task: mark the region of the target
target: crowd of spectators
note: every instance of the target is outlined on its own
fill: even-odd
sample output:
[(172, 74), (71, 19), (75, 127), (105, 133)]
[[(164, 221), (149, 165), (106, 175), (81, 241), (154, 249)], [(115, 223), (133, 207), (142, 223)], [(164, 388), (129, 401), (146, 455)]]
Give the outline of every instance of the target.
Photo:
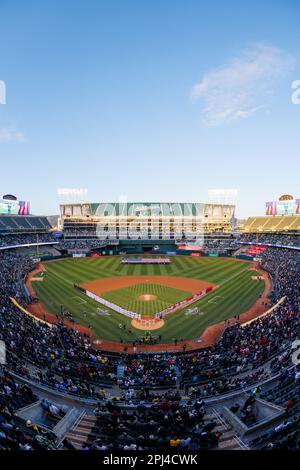
[[(219, 342), (212, 348), (191, 354), (188, 353), (177, 359), (182, 373), (182, 384), (188, 387), (200, 384), (196, 391), (204, 396), (223, 393), (235, 388), (239, 388), (266, 377), (270, 372), (270, 368), (266, 370), (261, 367), (275, 355), (280, 356), (278, 360), (271, 363), (273, 370), (286, 364), (289, 359), (289, 354), (285, 352), (287, 348), (300, 335), (300, 317), (299, 313), (300, 301), (300, 255), (296, 254), (291, 250), (279, 250), (275, 248), (267, 249), (263, 254), (262, 266), (274, 276), (274, 289), (271, 295), (274, 303), (285, 297), (283, 304), (279, 306), (270, 314), (254, 321), (246, 326), (241, 326), (238, 322), (227, 329)], [(251, 369), (256, 371), (246, 375), (241, 373)]]
[(92, 249), (96, 249), (98, 248), (105, 247), (106, 245), (107, 244), (99, 239), (87, 239), (83, 240), (79, 239), (63, 239), (65, 240), (60, 240), (58, 245), (57, 246), (58, 249), (63, 250), (71, 250), (76, 251), (88, 252)]
[(193, 404), (181, 405), (179, 400), (165, 400), (148, 407), (141, 404), (133, 411), (126, 411), (113, 402), (95, 409), (96, 423), (91, 433), (98, 435), (94, 442), (83, 444), (83, 450), (110, 450), (114, 449), (123, 450), (163, 450), (172, 449), (191, 450), (213, 448), (217, 447), (222, 433), (216, 429), (218, 422), (206, 416), (205, 408), (202, 401), (197, 401)]
[(4, 251), (0, 255), (0, 311), (10, 304), (9, 297), (14, 297), (25, 302), (26, 302), (26, 297), (24, 296), (24, 292), (21, 286), (22, 282), (26, 275), (34, 266), (34, 264), (31, 258), (22, 257), (13, 253)]
[(261, 264), (263, 268), (269, 272), (273, 280), (273, 290), (271, 294), (272, 301), (278, 301), (281, 297), (286, 297), (286, 302), (285, 304), (290, 312), (299, 312), (300, 302), (300, 252), (286, 249), (270, 248), (261, 254), (262, 259)]
[[(155, 403), (150, 412), (143, 410), (133, 418), (126, 415), (116, 409), (100, 411), (106, 413), (110, 432), (108, 442), (100, 440), (95, 446), (132, 446), (149, 448), (157, 447), (201, 445), (210, 446), (218, 441), (213, 435), (202, 435), (201, 421), (196, 410), (196, 419), (199, 419), (198, 428), (194, 423), (194, 409), (178, 408), (179, 404), (174, 400), (166, 416), (156, 402), (157, 396), (144, 391), (153, 387), (164, 388), (182, 388), (194, 399), (220, 394), (252, 385), (287, 367), (291, 363), (288, 348), (295, 339), (299, 338), (300, 328), (299, 304), (300, 300), (300, 256), (292, 250), (269, 248), (262, 254), (262, 266), (269, 271), (273, 279), (272, 301), (276, 302), (284, 296), (285, 301), (270, 314), (243, 327), (238, 321), (226, 329), (221, 339), (215, 346), (195, 352), (177, 355), (167, 354), (110, 356), (93, 348), (89, 339), (59, 322), (52, 326), (34, 320), (19, 310), (11, 304), (10, 297), (15, 297), (23, 307), (28, 301), (26, 292), (22, 287), (23, 278), (33, 267), (32, 260), (6, 251), (0, 255), (0, 339), (5, 341), (7, 347), (8, 367), (21, 375), (51, 386), (59, 391), (101, 399), (105, 398), (104, 388), (119, 384), (123, 389), (124, 399), (137, 401), (145, 398)], [(149, 441), (149, 433), (145, 436), (145, 429), (154, 419), (153, 440)], [(118, 368), (122, 364), (124, 376), (118, 377)], [(121, 413), (120, 418), (111, 423), (114, 413)], [(171, 432), (166, 423), (177, 422)], [(139, 427), (131, 426), (130, 422), (143, 424)], [(125, 424), (118, 428), (119, 423)]]
[(300, 450), (300, 403), (299, 399), (300, 395), (300, 366), (299, 364), (290, 369), (281, 371), (278, 381), (274, 387), (260, 394), (260, 398), (281, 406), (287, 411), (285, 417), (278, 425), (278, 423), (266, 434), (261, 437), (256, 438), (252, 443), (252, 447), (257, 448), (273, 450), (287, 449), (296, 450)]
[[(268, 378), (271, 373), (276, 371), (278, 367), (282, 367), (288, 364), (290, 357), (286, 350), (290, 343), (299, 336), (300, 328), (300, 318), (298, 314), (289, 313), (287, 309), (283, 307), (265, 317), (257, 320), (245, 327), (238, 325), (231, 327), (223, 336), (222, 340), (212, 348), (202, 352), (181, 356), (178, 360), (182, 374), (182, 383), (189, 392), (201, 396), (209, 396), (222, 394), (237, 389), (243, 388), (261, 380)], [(281, 361), (270, 361), (273, 357), (278, 355)], [(231, 343), (227, 342), (229, 333), (231, 337)], [(264, 364), (269, 364), (265, 368)]]
[(294, 234), (287, 234), (265, 233), (258, 234), (250, 233), (244, 233), (240, 239), (240, 241), (255, 243), (262, 243), (287, 246), (300, 247), (300, 235)]
[(0, 235), (0, 247), (7, 247), (19, 245), (30, 244), (42, 243), (49, 242), (53, 242), (55, 241), (51, 233), (32, 233), (28, 234), (25, 233), (21, 234), (10, 234)]
[(78, 238), (78, 237), (82, 238), (86, 237), (89, 238), (96, 238), (97, 236), (97, 225), (93, 225), (89, 228), (85, 227), (86, 228), (80, 227), (79, 229), (77, 224), (75, 227), (70, 227), (66, 224), (64, 227), (64, 236), (70, 238)]
[(172, 355), (168, 355), (165, 357), (159, 354), (157, 355), (142, 355), (132, 358), (128, 356), (124, 358), (124, 371), (125, 377), (121, 380), (121, 384), (127, 388), (152, 386), (159, 387), (171, 387), (175, 385), (177, 380), (176, 361), (176, 357), (172, 357)]
[[(33, 374), (45, 383), (49, 383), (60, 390), (72, 392), (78, 394), (95, 394), (93, 382), (100, 382), (111, 383), (116, 376), (116, 364), (106, 356), (93, 349), (90, 341), (75, 330), (66, 327), (60, 323), (51, 327), (44, 323), (36, 321), (22, 312), (12, 304), (10, 297), (15, 298), (21, 305), (26, 306), (28, 299), (27, 294), (22, 285), (26, 273), (32, 269), (34, 265), (31, 259), (4, 252), (0, 258), (0, 339), (5, 341), (9, 354), (8, 358), (15, 370), (22, 370), (25, 375)], [(28, 363), (35, 364), (35, 368), (28, 369)]]
[(212, 253), (219, 254), (226, 253), (229, 251), (231, 252), (238, 249), (240, 246), (237, 241), (239, 239), (232, 237), (220, 238), (216, 236), (212, 238), (206, 237), (205, 237), (203, 241), (203, 251), (206, 253)]
[[(33, 324), (33, 320), (12, 306), (9, 297), (16, 297), (20, 303), (26, 304), (26, 296), (20, 284), (25, 274), (32, 267), (31, 260), (7, 254), (0, 260), (1, 274), (0, 292), (1, 298), (1, 339), (5, 339), (9, 349), (14, 355), (14, 365), (26, 368), (24, 362), (29, 361), (37, 367), (31, 370), (39, 380), (50, 384), (60, 390), (80, 394), (97, 394), (98, 386), (118, 384), (126, 388), (138, 388), (144, 385), (155, 387), (176, 386), (177, 381), (187, 390), (191, 389), (191, 393), (206, 396), (223, 393), (246, 385), (268, 376), (272, 371), (263, 367), (275, 355), (281, 354), (282, 366), (289, 359), (284, 357), (286, 348), (299, 335), (299, 263), (293, 254), (274, 254), (273, 250), (267, 250), (264, 255), (263, 265), (272, 272), (276, 268), (280, 267), (273, 295), (275, 302), (282, 296), (286, 296), (285, 302), (272, 313), (243, 327), (238, 323), (226, 329), (220, 341), (213, 347), (193, 353), (188, 353), (175, 356), (170, 354), (144, 355), (116, 357), (106, 355), (94, 349), (89, 339), (59, 323), (51, 327), (42, 323)], [(117, 370), (119, 362), (123, 363), (124, 373), (122, 377), (117, 378)]]
[(26, 423), (22, 420), (17, 418), (15, 412), (20, 408), (35, 402), (37, 398), (31, 390), (26, 384), (20, 386), (1, 366), (0, 371), (0, 450), (31, 450), (54, 449), (56, 448), (55, 442), (56, 436), (43, 427), (34, 424), (29, 421)]

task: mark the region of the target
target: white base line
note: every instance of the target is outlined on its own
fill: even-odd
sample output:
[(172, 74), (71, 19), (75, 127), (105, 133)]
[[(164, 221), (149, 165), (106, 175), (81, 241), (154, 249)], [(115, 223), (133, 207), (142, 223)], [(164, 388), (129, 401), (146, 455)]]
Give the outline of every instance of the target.
[(82, 303), (80, 304), (87, 303), (87, 301), (78, 296), (74, 296), (70, 298), (75, 299), (80, 299), (76, 302), (78, 303)]
[(218, 295), (212, 298), (213, 299), (208, 300), (208, 303), (210, 303), (218, 305), (220, 303), (219, 300), (219, 298), (221, 302), (223, 298), (224, 300), (224, 296), (218, 296)]

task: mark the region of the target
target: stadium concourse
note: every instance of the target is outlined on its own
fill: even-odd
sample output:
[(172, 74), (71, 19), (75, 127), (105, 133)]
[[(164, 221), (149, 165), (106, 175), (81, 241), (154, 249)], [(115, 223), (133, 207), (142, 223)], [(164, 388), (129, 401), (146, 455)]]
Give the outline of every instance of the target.
[[(37, 245), (40, 253), (44, 242), (47, 255), (61, 254), (69, 242), (64, 240), (61, 249), (48, 228), (33, 229), (31, 220), (30, 234), (23, 228), (1, 236), (0, 269), (0, 338), (6, 345), (6, 362), (0, 368), (0, 449), (23, 449), (141, 450), (251, 449), (299, 449), (300, 441), (300, 368), (294, 348), (300, 332), (299, 304), (300, 300), (300, 265), (299, 234), (244, 234), (236, 241), (231, 237), (210, 237), (204, 249), (211, 250), (229, 251), (232, 255), (249, 251), (249, 243), (259, 247), (258, 242), (277, 246), (266, 246), (259, 254), (261, 268), (269, 273), (272, 280), (272, 289), (268, 296), (272, 306), (284, 299), (272, 312), (244, 324), (237, 318), (232, 322), (228, 322), (221, 336), (215, 344), (193, 351), (177, 351), (132, 354), (107, 352), (101, 346), (95, 349), (88, 335), (77, 331), (58, 317), (54, 324), (35, 319), (12, 303), (11, 297), (25, 310), (31, 299), (23, 283), (37, 263)], [(90, 252), (92, 245), (90, 241), (80, 240), (80, 246)], [(71, 240), (72, 246), (77, 246), (77, 240)]]

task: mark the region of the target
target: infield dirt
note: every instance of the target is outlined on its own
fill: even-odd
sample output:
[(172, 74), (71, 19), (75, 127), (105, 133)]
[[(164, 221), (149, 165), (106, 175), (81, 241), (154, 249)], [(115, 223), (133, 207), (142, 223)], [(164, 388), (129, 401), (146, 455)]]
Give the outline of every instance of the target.
[[(105, 351), (118, 352), (123, 352), (125, 347), (128, 354), (134, 353), (132, 343), (125, 343), (121, 344), (117, 342), (106, 340), (98, 340), (93, 334), (92, 330), (79, 324), (73, 324), (67, 320), (63, 319), (58, 320), (57, 316), (48, 311), (43, 303), (39, 301), (31, 304), (27, 307), (29, 311), (37, 317), (53, 323), (62, 322), (67, 326), (78, 331), (90, 338), (95, 347)], [(223, 321), (208, 327), (201, 335), (201, 343), (196, 343), (195, 340), (179, 341), (176, 345), (173, 343), (166, 343), (151, 345), (143, 345), (139, 347), (139, 352), (167, 352), (182, 351), (183, 347), (187, 350), (193, 350), (205, 348), (214, 345), (225, 329)], [(256, 302), (246, 311), (240, 315), (240, 323), (242, 324), (262, 316), (271, 305), (268, 297), (272, 289), (272, 282), (267, 272), (260, 268), (259, 263), (253, 262), (249, 269), (254, 269), (264, 278), (265, 286), (264, 292)], [(35, 291), (31, 283), (33, 277), (45, 269), (43, 264), (52, 263), (52, 261), (37, 264), (36, 269), (29, 274), (27, 278), (26, 284), (32, 296), (36, 295)], [(145, 278), (163, 278), (160, 276), (136, 276), (142, 278), (144, 283)], [(235, 324), (235, 318), (228, 320), (228, 324)], [(186, 278), (175, 277), (172, 279), (182, 279), (186, 282)], [(197, 281), (202, 283), (203, 287), (205, 284), (212, 285), (203, 281)], [(182, 283), (175, 288), (183, 288)], [(244, 260), (236, 260), (242, 263)], [(196, 281), (195, 278), (190, 281)]]
[(142, 275), (138, 276), (127, 276), (98, 279), (83, 283), (79, 286), (99, 296), (100, 295), (105, 292), (109, 292), (133, 285), (144, 284), (148, 283), (151, 284), (157, 284), (163, 286), (184, 290), (194, 294), (203, 290), (209, 287), (216, 287), (214, 284), (201, 280), (170, 276), (153, 276)]

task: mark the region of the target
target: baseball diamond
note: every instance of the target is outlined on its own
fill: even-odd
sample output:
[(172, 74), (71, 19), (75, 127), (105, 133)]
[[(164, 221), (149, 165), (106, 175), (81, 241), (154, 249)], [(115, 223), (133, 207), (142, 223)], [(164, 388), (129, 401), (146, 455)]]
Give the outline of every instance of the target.
[[(45, 308), (51, 313), (61, 315), (61, 306), (71, 313), (75, 321), (86, 327), (90, 325), (95, 336), (101, 340), (116, 341), (131, 341), (139, 336), (141, 332), (132, 327), (130, 319), (109, 308), (109, 316), (92, 315), (100, 305), (73, 287), (75, 283), (116, 304), (147, 317), (186, 298), (204, 288), (213, 286), (214, 290), (192, 305), (201, 308), (202, 316), (186, 316), (184, 308), (169, 315), (160, 329), (161, 343), (172, 343), (174, 339), (193, 340), (201, 336), (208, 327), (248, 311), (259, 299), (265, 288), (265, 281), (253, 281), (252, 277), (260, 275), (250, 262), (224, 258), (192, 257), (173, 256), (171, 265), (120, 265), (120, 257), (104, 257), (60, 260), (42, 264), (44, 271), (43, 282), (30, 281), (34, 290)], [(156, 295), (156, 300), (146, 302), (139, 300), (139, 295)], [(216, 295), (222, 296), (222, 303), (209, 302)], [(121, 331), (118, 327), (120, 322), (125, 324), (126, 328)], [(87, 303), (82, 303), (79, 299), (85, 299)]]
[(0, 126), (1, 181), (0, 204), (0, 456), (1, 468), (23, 467), (27, 456), (31, 467), (55, 466), (94, 468), (117, 464), (136, 469), (147, 464), (165, 468), (189, 463), (205, 470), (253, 463), (269, 467), (280, 462), (292, 469), (299, 467), (300, 435), (300, 244), (299, 139), (300, 95), (300, 0), (182, 1), (0, 1), (0, 6), (1, 27)]

